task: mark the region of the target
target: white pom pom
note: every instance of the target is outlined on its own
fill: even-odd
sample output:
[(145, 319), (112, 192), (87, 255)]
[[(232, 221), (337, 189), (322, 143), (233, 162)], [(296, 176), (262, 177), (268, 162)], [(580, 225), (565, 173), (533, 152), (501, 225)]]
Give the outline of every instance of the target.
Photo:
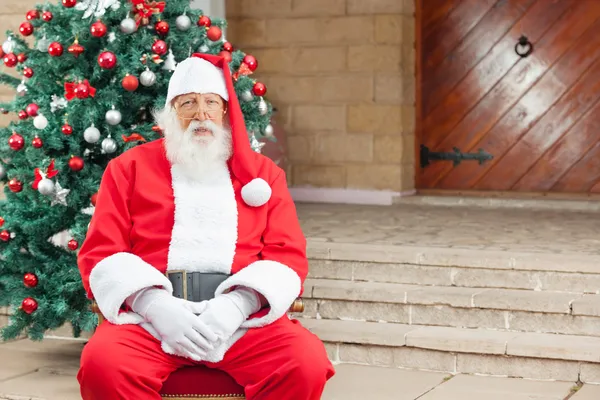
[(267, 203), (271, 196), (272, 192), (271, 188), (267, 182), (261, 178), (257, 178), (242, 187), (241, 194), (242, 198), (247, 205), (254, 207), (259, 207)]

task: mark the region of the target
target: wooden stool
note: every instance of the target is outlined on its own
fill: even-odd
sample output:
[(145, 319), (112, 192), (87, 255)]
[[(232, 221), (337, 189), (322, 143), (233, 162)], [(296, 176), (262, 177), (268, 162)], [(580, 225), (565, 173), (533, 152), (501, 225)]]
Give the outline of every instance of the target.
[[(200, 365), (198, 366), (181, 368), (172, 373), (164, 383), (160, 393), (163, 399), (174, 400), (188, 400), (192, 399), (203, 400), (238, 400), (245, 399), (244, 388), (237, 384), (230, 375), (220, 370), (212, 369)], [(300, 313), (304, 311), (304, 305), (302, 299), (298, 297), (289, 309), (289, 312), (296, 313)], [(105, 320), (96, 302), (92, 300), (91, 310), (98, 315), (99, 324)]]

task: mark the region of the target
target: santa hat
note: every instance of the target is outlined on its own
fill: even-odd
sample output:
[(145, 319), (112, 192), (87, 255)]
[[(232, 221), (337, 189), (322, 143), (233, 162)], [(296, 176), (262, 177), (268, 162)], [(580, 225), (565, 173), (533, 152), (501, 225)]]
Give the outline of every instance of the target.
[(171, 100), (180, 95), (190, 93), (215, 93), (222, 97), (228, 104), (229, 119), (232, 136), (233, 152), (230, 162), (231, 171), (242, 184), (241, 196), (245, 203), (254, 207), (258, 207), (267, 203), (271, 196), (272, 191), (268, 183), (258, 176), (254, 152), (251, 148), (242, 112), (234, 87), (229, 66), (226, 60), (220, 56), (199, 53), (195, 53), (190, 57), (178, 64), (170, 80), (167, 94), (166, 105), (170, 106)]

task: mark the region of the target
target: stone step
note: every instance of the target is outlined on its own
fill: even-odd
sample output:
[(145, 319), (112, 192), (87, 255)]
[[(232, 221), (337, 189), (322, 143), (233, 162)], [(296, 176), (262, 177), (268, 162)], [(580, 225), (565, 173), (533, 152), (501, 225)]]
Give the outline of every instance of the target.
[(523, 290), (425, 286), (388, 283), (347, 281), (318, 279), (307, 279), (303, 298), (305, 302), (305, 311), (301, 316), (306, 318), (352, 320), (415, 325), (448, 326), (460, 328), (478, 328), (525, 332), (553, 333), (589, 336), (600, 336), (600, 295), (573, 293)]
[(600, 383), (600, 338), (594, 337), (471, 329), (334, 320), (300, 319), (301, 323), (324, 341), (330, 358), (336, 363), (345, 363), (407, 368), (454, 373), (461, 373), (505, 376), (535, 379), (578, 381), (589, 383)]
[(310, 261), (309, 277), (315, 278), (392, 283), (423, 285), (450, 286), (481, 288), (501, 288), (534, 290), (565, 291), (581, 293), (600, 294), (600, 273), (594, 273), (588, 270), (587, 264), (578, 267), (574, 265), (564, 264), (564, 271), (527, 269), (522, 264), (520, 269), (489, 267), (476, 267), (474, 260), (478, 257), (485, 259), (486, 255), (482, 255), (475, 251), (471, 255), (472, 259), (469, 264), (428, 265), (433, 261), (408, 260), (408, 255), (397, 262), (386, 262), (338, 260), (319, 258), (314, 254)]

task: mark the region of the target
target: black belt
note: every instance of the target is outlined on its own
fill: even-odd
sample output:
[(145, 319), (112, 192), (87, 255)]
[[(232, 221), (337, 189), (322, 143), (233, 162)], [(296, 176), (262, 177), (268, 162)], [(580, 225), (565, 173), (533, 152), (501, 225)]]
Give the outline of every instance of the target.
[(215, 296), (215, 292), (218, 286), (230, 276), (230, 274), (218, 273), (189, 272), (182, 270), (173, 270), (166, 273), (167, 277), (173, 285), (173, 296), (191, 301), (198, 302), (211, 299)]

